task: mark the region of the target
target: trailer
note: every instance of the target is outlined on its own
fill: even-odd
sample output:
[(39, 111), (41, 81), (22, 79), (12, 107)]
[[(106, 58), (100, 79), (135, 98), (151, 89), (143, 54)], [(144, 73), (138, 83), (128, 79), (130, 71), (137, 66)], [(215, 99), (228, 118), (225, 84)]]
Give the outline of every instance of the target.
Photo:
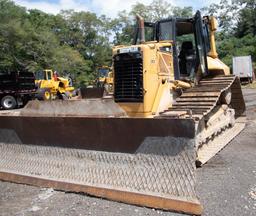
[(21, 107), (25, 105), (30, 100), (34, 97), (36, 91), (34, 74), (29, 72), (0, 72), (0, 109), (12, 109)]
[(236, 57), (233, 57), (233, 74), (239, 77), (241, 82), (246, 82), (251, 83), (254, 79), (253, 68), (252, 64), (252, 60), (251, 56), (240, 56)]

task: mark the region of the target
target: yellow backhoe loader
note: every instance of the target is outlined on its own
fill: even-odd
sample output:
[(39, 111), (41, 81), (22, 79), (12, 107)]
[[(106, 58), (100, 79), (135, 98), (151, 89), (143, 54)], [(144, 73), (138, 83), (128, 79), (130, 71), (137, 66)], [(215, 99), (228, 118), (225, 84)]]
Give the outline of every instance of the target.
[(59, 99), (67, 99), (71, 97), (72, 97), (72, 92), (74, 91), (74, 87), (71, 86), (70, 80), (62, 77), (59, 77), (58, 74), (49, 69), (48, 69), (41, 71), (37, 71), (35, 74), (35, 83), (37, 87), (37, 92), (36, 97), (41, 100), (49, 100), (58, 98)]
[[(114, 89), (113, 99), (95, 99), (67, 101), (31, 101), (20, 112), (0, 114), (0, 179), (8, 181), (54, 188), (67, 191), (83, 192), (92, 195), (132, 204), (198, 215), (204, 210), (197, 197), (195, 189), (196, 182), (195, 177), (196, 164), (199, 166), (205, 163), (219, 151), (244, 128), (244, 124), (240, 117), (246, 109), (238, 78), (230, 74), (228, 67), (218, 59), (215, 44), (214, 34), (216, 30), (216, 20), (212, 17), (201, 17), (199, 10), (193, 18), (171, 18), (158, 21), (154, 23), (146, 22), (138, 15), (138, 25), (133, 45), (113, 47), (113, 67)], [(185, 35), (190, 36), (190, 40), (183, 41)]]

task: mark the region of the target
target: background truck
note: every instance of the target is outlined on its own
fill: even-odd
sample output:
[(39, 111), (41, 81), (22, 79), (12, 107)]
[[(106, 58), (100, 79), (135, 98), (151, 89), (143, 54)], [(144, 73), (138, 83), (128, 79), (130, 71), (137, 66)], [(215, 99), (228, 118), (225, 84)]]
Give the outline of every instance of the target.
[(4, 109), (12, 109), (23, 106), (30, 100), (33, 98), (35, 91), (35, 80), (34, 75), (33, 73), (25, 72), (21, 72), (1, 73), (0, 71), (0, 96), (1, 108)]
[(239, 77), (242, 82), (245, 81), (251, 83), (254, 79), (253, 69), (251, 56), (239, 56), (237, 57), (233, 57), (233, 74)]

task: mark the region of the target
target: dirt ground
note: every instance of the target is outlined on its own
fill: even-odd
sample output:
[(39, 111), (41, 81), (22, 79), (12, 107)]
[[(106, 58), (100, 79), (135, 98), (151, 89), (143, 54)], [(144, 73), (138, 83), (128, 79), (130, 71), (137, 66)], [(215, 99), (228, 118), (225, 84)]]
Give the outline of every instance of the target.
[[(227, 215), (238, 216), (256, 215), (256, 120), (256, 89), (243, 89), (247, 107), (247, 114), (248, 122), (245, 130), (241, 133), (224, 149), (220, 152), (205, 165), (201, 168), (197, 169), (197, 190), (198, 196), (204, 207), (204, 216), (220, 216)], [(128, 216), (147, 215), (151, 216), (155, 215), (176, 216), (181, 215), (178, 214), (152, 209), (134, 206), (87, 196), (83, 194), (68, 193), (41, 188), (5, 182), (0, 182), (0, 216), (11, 215), (15, 215), (19, 216), (26, 215), (77, 215), (114, 216), (121, 215)]]

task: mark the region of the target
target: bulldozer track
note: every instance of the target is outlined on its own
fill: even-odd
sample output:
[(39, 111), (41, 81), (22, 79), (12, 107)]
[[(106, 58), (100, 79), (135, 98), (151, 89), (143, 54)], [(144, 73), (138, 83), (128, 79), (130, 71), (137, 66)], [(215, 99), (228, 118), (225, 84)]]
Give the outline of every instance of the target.
[[(179, 97), (176, 100), (172, 107), (168, 110), (162, 113), (161, 116), (175, 118), (188, 118), (195, 119), (198, 125), (204, 121), (207, 121), (208, 117), (215, 112), (214, 110), (217, 106), (222, 104), (222, 97), (224, 97), (226, 92), (231, 91), (231, 99), (229, 107), (235, 110), (235, 116), (238, 117), (244, 112), (245, 108), (239, 78), (230, 74), (229, 76), (218, 76), (202, 79), (195, 87), (188, 89)], [(213, 133), (209, 133), (209, 137), (205, 137), (202, 139), (196, 137), (196, 147), (197, 157), (196, 162), (197, 166), (203, 165), (223, 148), (237, 135), (245, 128), (245, 121), (236, 120), (235, 125), (231, 126), (228, 124), (213, 127), (217, 128)], [(198, 128), (196, 133), (198, 137), (205, 126)]]
[(181, 96), (176, 99), (176, 101), (170, 109), (161, 115), (168, 116), (168, 112), (173, 111), (186, 111), (191, 114), (192, 114), (192, 118), (197, 117), (201, 118), (205, 116), (211, 112), (217, 105), (220, 101), (222, 95), (227, 90), (231, 89), (232, 96), (231, 107), (235, 109), (236, 113), (238, 116), (244, 111), (245, 107), (243, 105), (241, 108), (240, 104), (245, 104), (240, 101), (243, 99), (239, 80), (236, 76), (231, 75), (227, 76), (217, 76), (209, 78), (205, 78), (200, 81), (199, 84), (192, 88), (186, 90)]
[(229, 143), (233, 138), (237, 135), (245, 128), (245, 124), (246, 120), (241, 121), (242, 117), (241, 117), (236, 120), (236, 124), (234, 126), (230, 128), (226, 128), (223, 132), (217, 135), (214, 139), (209, 141), (200, 148), (198, 149), (197, 153), (197, 157), (196, 164), (198, 168), (207, 162)]

